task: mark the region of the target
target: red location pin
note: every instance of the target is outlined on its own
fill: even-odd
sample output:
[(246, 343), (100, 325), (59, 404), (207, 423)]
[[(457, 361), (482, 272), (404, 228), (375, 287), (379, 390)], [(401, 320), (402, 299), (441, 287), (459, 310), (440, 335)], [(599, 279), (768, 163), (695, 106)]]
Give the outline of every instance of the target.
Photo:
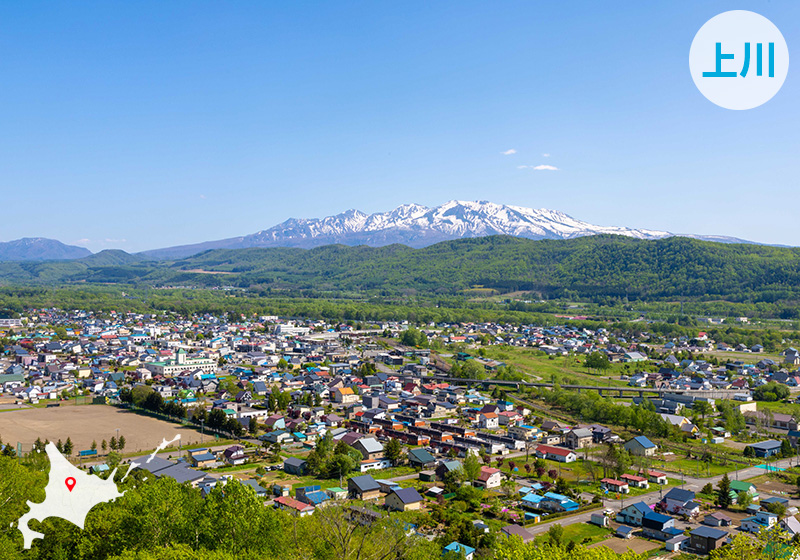
[(66, 477), (65, 483), (69, 491), (71, 492), (74, 488), (76, 484), (76, 480), (72, 477), (68, 477), (67, 479)]

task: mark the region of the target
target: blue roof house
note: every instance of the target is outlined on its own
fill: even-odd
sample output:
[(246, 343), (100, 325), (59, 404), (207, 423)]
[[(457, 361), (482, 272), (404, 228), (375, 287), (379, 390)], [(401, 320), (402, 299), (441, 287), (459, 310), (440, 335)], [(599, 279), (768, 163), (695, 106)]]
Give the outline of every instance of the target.
[(637, 456), (650, 456), (654, 455), (657, 448), (656, 445), (644, 436), (638, 436), (625, 443), (623, 447), (630, 453)]
[(450, 556), (460, 558), (463, 553), (464, 560), (473, 560), (475, 551), (475, 549), (455, 541), (444, 547), (443, 552), (443, 556), (447, 557)]

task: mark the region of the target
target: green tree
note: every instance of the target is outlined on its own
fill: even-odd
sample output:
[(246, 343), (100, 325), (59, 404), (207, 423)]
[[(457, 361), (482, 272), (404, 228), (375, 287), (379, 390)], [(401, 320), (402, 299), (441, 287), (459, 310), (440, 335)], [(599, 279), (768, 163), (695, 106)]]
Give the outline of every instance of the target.
[(70, 437), (69, 436), (63, 446), (63, 453), (67, 456), (68, 456), (72, 455), (74, 448), (73, 443)]
[(120, 435), (120, 436), (117, 443), (118, 448), (120, 451), (124, 450), (124, 449), (126, 445), (126, 440), (124, 435)]
[(560, 547), (562, 542), (564, 529), (561, 524), (554, 524), (548, 529), (547, 536), (550, 543), (555, 546)]
[(463, 477), (465, 481), (472, 482), (480, 476), (481, 470), (481, 465), (478, 456), (472, 453), (467, 453), (467, 454), (462, 464)]
[(745, 508), (752, 504), (753, 499), (752, 495), (747, 491), (742, 491), (737, 494), (737, 505), (743, 508)]
[(393, 438), (389, 438), (384, 447), (385, 457), (392, 462), (393, 465), (399, 465), (403, 455), (403, 446), (399, 439)]
[(116, 436), (112, 436), (109, 443), (109, 446), (112, 451), (116, 451), (118, 448), (118, 444)]
[(485, 367), (475, 360), (468, 360), (461, 366), (461, 372), (460, 377), (467, 379), (485, 379)]
[(730, 481), (726, 472), (718, 485), (717, 499), (716, 501), (719, 506), (723, 508), (727, 508), (731, 505), (731, 500), (730, 491), (731, 493)]
[(97, 449), (97, 442), (93, 440), (91, 445), (90, 448), (92, 451), (96, 451)]
[(108, 445), (106, 440), (104, 438), (101, 443), (101, 448), (104, 454), (107, 451)]
[(585, 366), (590, 369), (600, 370), (603, 371), (610, 368), (611, 366), (608, 356), (602, 352), (595, 351), (590, 354), (587, 357), (585, 361)]
[(427, 346), (428, 340), (426, 335), (417, 329), (412, 327), (402, 332), (400, 339), (400, 343), (407, 346), (418, 347)]
[(706, 415), (712, 412), (712, 408), (709, 402), (699, 400), (692, 403), (692, 411), (697, 414), (701, 416), (703, 424), (705, 426)]

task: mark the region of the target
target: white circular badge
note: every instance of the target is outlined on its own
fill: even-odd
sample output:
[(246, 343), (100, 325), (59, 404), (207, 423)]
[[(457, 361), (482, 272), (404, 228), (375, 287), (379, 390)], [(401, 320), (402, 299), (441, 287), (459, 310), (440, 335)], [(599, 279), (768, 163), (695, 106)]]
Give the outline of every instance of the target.
[(689, 61), (691, 75), (696, 86), (705, 97), (717, 105), (732, 110), (744, 110), (757, 107), (769, 101), (781, 88), (787, 75), (789, 64), (789, 54), (785, 39), (777, 27), (768, 19), (756, 13), (742, 10), (735, 10), (722, 13), (708, 20), (697, 33), (690, 48)]

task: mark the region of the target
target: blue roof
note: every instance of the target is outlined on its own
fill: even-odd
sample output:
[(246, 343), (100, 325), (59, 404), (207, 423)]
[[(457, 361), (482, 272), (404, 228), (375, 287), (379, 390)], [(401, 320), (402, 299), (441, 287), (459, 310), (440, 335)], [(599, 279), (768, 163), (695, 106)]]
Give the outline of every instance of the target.
[(693, 501), (695, 497), (695, 493), (691, 491), (679, 488), (672, 488), (665, 496), (665, 497), (676, 501), (687, 502)]
[(643, 436), (638, 436), (632, 439), (637, 442), (639, 444), (644, 448), (652, 448), (656, 447), (647, 437)]
[(754, 449), (758, 449), (769, 450), (781, 447), (781, 442), (776, 440), (767, 440), (762, 442), (751, 444), (748, 446)]
[(444, 547), (444, 553), (448, 552), (463, 553), (465, 557), (474, 553), (475, 549), (455, 541)]
[(729, 534), (727, 532), (722, 530), (704, 526), (701, 526), (691, 531), (691, 534), (694, 535), (706, 538), (712, 538), (716, 540), (723, 538)]
[(531, 492), (522, 498), (522, 502), (537, 504), (541, 502), (543, 499), (542, 497), (532, 492)]
[(641, 501), (630, 505), (630, 506), (627, 507), (632, 507), (636, 509), (642, 513), (645, 514), (652, 511), (650, 507), (645, 503), (646, 502)]
[(671, 517), (651, 511), (645, 513), (645, 518), (652, 521), (662, 524), (668, 522), (671, 518)]
[(213, 454), (209, 453), (204, 453), (200, 454), (196, 454), (191, 457), (197, 462), (211, 461), (216, 460), (216, 458)]

